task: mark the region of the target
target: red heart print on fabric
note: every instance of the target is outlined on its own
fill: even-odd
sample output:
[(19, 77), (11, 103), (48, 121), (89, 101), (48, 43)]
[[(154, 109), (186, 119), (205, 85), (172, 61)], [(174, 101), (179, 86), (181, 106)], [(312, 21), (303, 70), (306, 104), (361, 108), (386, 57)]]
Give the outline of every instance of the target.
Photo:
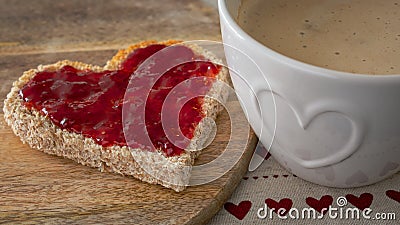
[(241, 220), (243, 220), (251, 208), (252, 204), (251, 201), (243, 201), (238, 204), (240, 205), (236, 205), (230, 202), (226, 202), (224, 205), (224, 207), (227, 211), (238, 219)]
[[(265, 202), (270, 209), (274, 209), (273, 211), (277, 214), (281, 216), (285, 216), (289, 211), (292, 207), (293, 203), (291, 199), (287, 198), (284, 198), (277, 202), (274, 200), (270, 198), (266, 198)], [(284, 208), (284, 212), (283, 210)]]
[(386, 190), (386, 195), (390, 198), (398, 202), (399, 204), (400, 202), (400, 192), (398, 191), (392, 190), (388, 190), (387, 192)]
[(369, 193), (364, 193), (359, 196), (361, 197), (354, 196), (356, 195), (348, 194), (346, 196), (347, 201), (361, 210), (365, 210), (364, 209), (369, 207), (372, 203), (373, 199), (373, 195)]
[(324, 195), (318, 200), (312, 197), (307, 197), (306, 199), (306, 203), (311, 207), (318, 211), (320, 214), (324, 208), (323, 214), (326, 214), (328, 211), (329, 206), (331, 206), (333, 202), (333, 197), (329, 195)]

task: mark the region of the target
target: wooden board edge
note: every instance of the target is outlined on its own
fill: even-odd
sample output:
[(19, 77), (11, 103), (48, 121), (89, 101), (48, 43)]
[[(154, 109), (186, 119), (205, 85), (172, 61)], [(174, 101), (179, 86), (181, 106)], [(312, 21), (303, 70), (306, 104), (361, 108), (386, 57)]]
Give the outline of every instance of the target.
[(241, 158), (229, 173), (235, 173), (237, 176), (231, 176), (228, 180), (226, 184), (218, 193), (215, 197), (211, 205), (210, 203), (211, 208), (203, 208), (200, 212), (184, 224), (186, 225), (190, 225), (207, 224), (218, 212), (222, 208), (224, 204), (229, 198), (235, 190), (248, 170), (249, 164), (255, 149), (258, 142), (258, 139), (252, 129), (250, 127), (250, 131), (247, 145), (246, 147), (247, 151), (244, 152)]

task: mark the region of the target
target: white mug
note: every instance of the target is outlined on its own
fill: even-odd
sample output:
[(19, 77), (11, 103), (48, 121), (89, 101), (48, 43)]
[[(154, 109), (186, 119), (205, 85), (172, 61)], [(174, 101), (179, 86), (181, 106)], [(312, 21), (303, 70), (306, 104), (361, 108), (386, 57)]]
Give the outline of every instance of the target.
[[(226, 59), (229, 67), (245, 79), (240, 79), (236, 76), (231, 76), (234, 86), (250, 124), (265, 147), (271, 146), (270, 151), (274, 158), (285, 168), (300, 177), (311, 182), (332, 187), (355, 187), (371, 184), (387, 178), (400, 170), (400, 75), (385, 75), (377, 76), (347, 73), (327, 69), (307, 64), (282, 55), (257, 42), (239, 27), (235, 20), (241, 0), (219, 0), (219, 7), (221, 30), (224, 44), (235, 48), (246, 54), (236, 54), (235, 51), (225, 50)], [(247, 55), (260, 68), (249, 66)], [(260, 102), (260, 109), (257, 104), (257, 98)]]

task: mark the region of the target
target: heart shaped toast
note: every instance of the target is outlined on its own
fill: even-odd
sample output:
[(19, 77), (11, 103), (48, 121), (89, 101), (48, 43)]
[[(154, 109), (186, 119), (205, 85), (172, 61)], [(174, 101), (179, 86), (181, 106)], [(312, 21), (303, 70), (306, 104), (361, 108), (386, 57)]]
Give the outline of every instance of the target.
[[(191, 167), (199, 152), (188, 151), (187, 147), (201, 149), (213, 128), (211, 123), (203, 118), (208, 117), (215, 119), (222, 107), (217, 100), (205, 96), (209, 93), (218, 93), (219, 99), (226, 100), (228, 94), (216, 84), (218, 80), (229, 84), (227, 71), (212, 54), (197, 46), (183, 44), (179, 41), (171, 40), (166, 42), (145, 41), (121, 50), (103, 67), (65, 60), (26, 71), (14, 84), (5, 101), (4, 108), (4, 115), (7, 123), (21, 140), (34, 148), (49, 154), (65, 157), (87, 166), (98, 168), (102, 171), (108, 171), (131, 176), (148, 183), (159, 184), (177, 191), (183, 191), (189, 182)], [(171, 133), (173, 128), (164, 128), (161, 119), (161, 113), (165, 106), (164, 101), (174, 90), (176, 86), (183, 83), (187, 86), (186, 91), (195, 91), (200, 95), (189, 100), (182, 105), (178, 104), (179, 95), (174, 98), (175, 102), (167, 104), (167, 112), (178, 112), (179, 130), (172, 141), (166, 134)], [(162, 76), (154, 72), (163, 69)], [(167, 65), (174, 65), (171, 67), (162, 68)], [(184, 97), (187, 93), (179, 93)]]

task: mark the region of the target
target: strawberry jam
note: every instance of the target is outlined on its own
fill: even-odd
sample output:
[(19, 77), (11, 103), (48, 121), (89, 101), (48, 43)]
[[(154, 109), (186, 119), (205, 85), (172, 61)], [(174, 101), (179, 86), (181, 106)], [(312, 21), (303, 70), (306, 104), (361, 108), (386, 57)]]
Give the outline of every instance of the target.
[[(81, 134), (86, 137), (91, 138), (97, 143), (105, 147), (116, 145), (125, 146), (150, 150), (160, 149), (168, 156), (178, 156), (185, 150), (173, 144), (167, 136), (161, 120), (161, 112), (164, 106), (167, 112), (178, 112), (180, 132), (188, 139), (193, 138), (196, 127), (205, 116), (202, 110), (203, 96), (210, 90), (212, 83), (209, 79), (214, 79), (221, 67), (194, 54), (192, 50), (184, 46), (172, 46), (167, 49), (165, 45), (155, 44), (133, 51), (121, 65), (118, 70), (97, 72), (89, 70), (80, 70), (68, 65), (56, 70), (47, 70), (37, 73), (20, 91), (20, 95), (26, 107), (38, 110), (43, 116), (47, 116), (53, 123), (62, 129)], [(163, 102), (176, 86), (183, 82), (186, 86), (185, 91), (180, 92), (181, 96), (177, 95), (167, 105)], [(194, 90), (198, 97), (190, 99), (180, 107), (178, 103), (180, 99)], [(168, 113), (162, 118), (176, 118)], [(151, 61), (147, 66), (140, 66), (147, 62), (150, 56)], [(155, 52), (158, 57), (151, 57)], [(201, 77), (208, 79), (199, 79), (191, 80)], [(125, 111), (123, 120), (123, 107)]]

